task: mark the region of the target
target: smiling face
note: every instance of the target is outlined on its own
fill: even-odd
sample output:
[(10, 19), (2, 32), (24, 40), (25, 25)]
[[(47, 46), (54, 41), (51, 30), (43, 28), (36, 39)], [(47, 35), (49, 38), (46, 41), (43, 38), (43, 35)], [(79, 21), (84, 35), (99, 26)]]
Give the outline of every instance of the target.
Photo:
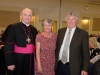
[(44, 31), (48, 33), (51, 32), (52, 26), (52, 25), (47, 22), (42, 26), (44, 27)]
[(47, 33), (51, 32), (52, 26), (52, 20), (51, 19), (47, 19), (43, 21), (44, 32), (48, 32)]
[(29, 24), (30, 24), (32, 17), (32, 10), (31, 10), (27, 8), (23, 10), (21, 15), (21, 19), (24, 23)]
[(75, 27), (76, 27), (77, 23), (76, 17), (75, 16), (71, 16), (67, 18), (66, 23), (67, 23), (67, 27), (71, 29)]
[(75, 13), (72, 12), (70, 13), (66, 16), (66, 23), (68, 28), (71, 29), (75, 27), (76, 27), (78, 20), (78, 19)]

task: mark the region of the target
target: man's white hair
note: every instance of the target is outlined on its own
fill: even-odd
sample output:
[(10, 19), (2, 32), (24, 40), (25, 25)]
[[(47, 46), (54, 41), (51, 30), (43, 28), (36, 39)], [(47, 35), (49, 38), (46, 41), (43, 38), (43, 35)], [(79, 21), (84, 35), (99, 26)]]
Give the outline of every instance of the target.
[(31, 9), (29, 8), (24, 8), (21, 12), (21, 16), (25, 11), (29, 11), (32, 12), (32, 16), (33, 14), (33, 13)]

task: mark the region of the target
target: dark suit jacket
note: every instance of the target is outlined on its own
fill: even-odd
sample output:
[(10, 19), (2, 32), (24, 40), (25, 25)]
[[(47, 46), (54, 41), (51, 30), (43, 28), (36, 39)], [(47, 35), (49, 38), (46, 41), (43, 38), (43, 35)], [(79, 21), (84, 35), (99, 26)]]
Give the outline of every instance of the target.
[[(87, 71), (88, 71), (90, 58), (89, 51), (89, 45), (88, 40), (89, 42), (88, 37), (89, 39), (88, 35), (89, 34), (85, 31), (77, 27), (76, 28), (76, 29), (73, 35), (70, 45), (70, 52), (69, 56), (70, 54), (69, 63), (70, 67), (71, 75), (80, 75), (82, 70)], [(59, 30), (58, 33), (57, 41), (55, 53), (56, 60), (55, 63), (55, 70), (56, 70), (59, 58), (59, 54), (60, 50), (64, 37), (65, 33), (67, 28), (63, 28)]]

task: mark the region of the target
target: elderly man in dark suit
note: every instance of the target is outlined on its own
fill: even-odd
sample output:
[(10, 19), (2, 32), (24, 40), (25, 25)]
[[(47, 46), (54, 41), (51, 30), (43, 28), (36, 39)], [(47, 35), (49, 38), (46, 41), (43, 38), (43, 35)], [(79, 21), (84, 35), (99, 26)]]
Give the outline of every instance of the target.
[[(76, 13), (72, 12), (69, 12), (65, 19), (67, 24), (67, 27), (61, 29), (60, 28), (58, 32), (57, 43), (55, 53), (56, 60), (55, 63), (55, 69), (56, 75), (88, 75), (89, 61), (90, 61), (89, 57), (90, 59), (89, 50), (89, 43), (88, 43), (89, 41), (88, 32), (85, 31), (81, 29), (76, 26), (78, 21), (78, 17)], [(69, 36), (69, 32), (70, 30), (70, 34)]]

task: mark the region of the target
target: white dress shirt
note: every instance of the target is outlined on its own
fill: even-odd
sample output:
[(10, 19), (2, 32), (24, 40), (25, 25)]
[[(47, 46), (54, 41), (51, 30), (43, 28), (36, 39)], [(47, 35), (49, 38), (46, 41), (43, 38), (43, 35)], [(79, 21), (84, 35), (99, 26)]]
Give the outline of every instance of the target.
[[(59, 56), (59, 60), (61, 60), (63, 51), (64, 45), (66, 41), (65, 42), (65, 38), (66, 38), (69, 31), (69, 29), (67, 27), (65, 34), (62, 45), (61, 46)], [(70, 43), (72, 38), (75, 30), (76, 28), (76, 27), (72, 29), (71, 30), (70, 38), (69, 45)], [(69, 63), (69, 54), (70, 50), (69, 52), (70, 49), (68, 47), (68, 56), (67, 60)], [(70, 45), (69, 46), (70, 48)]]

